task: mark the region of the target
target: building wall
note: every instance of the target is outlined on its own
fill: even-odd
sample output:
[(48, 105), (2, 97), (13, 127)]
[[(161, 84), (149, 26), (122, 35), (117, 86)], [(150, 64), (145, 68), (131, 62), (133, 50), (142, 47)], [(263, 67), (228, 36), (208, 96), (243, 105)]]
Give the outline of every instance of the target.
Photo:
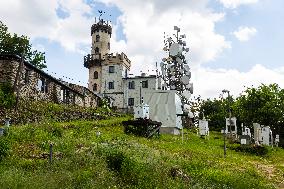
[(0, 59), (0, 83), (7, 82), (11, 83), (13, 86), (15, 79), (17, 70), (19, 65), (17, 61), (13, 60), (8, 60)]
[[(157, 90), (158, 83), (158, 79), (155, 77), (135, 77), (133, 78), (125, 78), (123, 81), (123, 86), (125, 90), (124, 99), (125, 97), (124, 106), (125, 107), (130, 108), (132, 107), (128, 105), (128, 99), (130, 98), (134, 98), (134, 106), (140, 104), (140, 86), (141, 88), (141, 97), (143, 97), (143, 94), (149, 90)], [(148, 81), (148, 88), (143, 88), (141, 82), (144, 81)], [(135, 84), (135, 88), (133, 89), (129, 89), (129, 82), (134, 82)]]
[[(103, 31), (99, 30), (98, 32), (94, 32), (92, 35), (92, 49), (91, 53), (94, 54), (95, 54), (95, 48), (98, 47), (99, 49), (99, 53), (101, 53), (103, 55), (107, 54), (108, 53), (109, 53), (108, 43), (110, 42), (110, 34), (107, 33)], [(99, 42), (96, 42), (96, 36), (99, 35), (100, 37), (100, 38)]]
[[(92, 66), (94, 67), (90, 67), (89, 72), (89, 87), (88, 85), (89, 90), (93, 91), (95, 93), (101, 93), (102, 91), (101, 86), (102, 88), (102, 67), (100, 66)], [(98, 79), (94, 79), (94, 72), (97, 71), (98, 73)], [(95, 82), (97, 85), (97, 91), (94, 91), (93, 89)]]

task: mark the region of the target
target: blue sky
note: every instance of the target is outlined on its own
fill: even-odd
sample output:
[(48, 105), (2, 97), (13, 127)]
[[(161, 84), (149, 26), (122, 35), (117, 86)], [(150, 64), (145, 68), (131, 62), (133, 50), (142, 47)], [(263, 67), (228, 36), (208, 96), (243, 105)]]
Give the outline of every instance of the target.
[(173, 31), (173, 26), (177, 24), (188, 37), (186, 41), (191, 51), (187, 58), (192, 70), (195, 95), (200, 95), (204, 97), (218, 97), (221, 90), (225, 88), (230, 90), (236, 95), (242, 91), (244, 86), (259, 85), (263, 83), (269, 84), (275, 82), (284, 88), (284, 66), (282, 54), (284, 47), (284, 11), (282, 11), (284, 0), (174, 0), (136, 0), (64, 0), (40, 1), (28, 0), (24, 1), (16, 0), (12, 1), (0, 1), (0, 20), (4, 22), (12, 32), (29, 36), (35, 48), (46, 52), (47, 66), (46, 72), (58, 78), (62, 78), (67, 81), (87, 86), (88, 70), (83, 67), (83, 56), (89, 53), (91, 41), (90, 28), (98, 14), (98, 9), (106, 12), (103, 18), (111, 20), (113, 27), (111, 46), (111, 52), (124, 52), (132, 62), (131, 72), (138, 75), (141, 70), (155, 69), (155, 62), (160, 62), (163, 57), (163, 31), (170, 35)]

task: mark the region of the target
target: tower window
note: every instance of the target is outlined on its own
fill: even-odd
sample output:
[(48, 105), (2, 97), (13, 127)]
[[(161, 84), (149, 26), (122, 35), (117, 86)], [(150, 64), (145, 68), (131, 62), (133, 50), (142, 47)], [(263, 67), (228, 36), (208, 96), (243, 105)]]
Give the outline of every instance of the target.
[(128, 98), (128, 105), (130, 106), (134, 106), (134, 98)]
[(94, 79), (98, 79), (98, 72), (96, 70), (94, 73)]
[(142, 88), (148, 88), (148, 80), (144, 81), (142, 81)]
[(108, 41), (108, 48), (110, 51), (110, 43)]
[(109, 66), (109, 73), (114, 73), (114, 66)]
[(128, 85), (129, 89), (135, 89), (135, 82), (133, 81), (131, 81), (128, 83), (129, 87)]
[(99, 48), (97, 46), (95, 49), (95, 53), (99, 53)]
[(93, 87), (93, 90), (94, 92), (97, 91), (97, 84), (95, 83)]
[(109, 90), (110, 89), (114, 89), (114, 82), (109, 82), (108, 85)]
[(100, 40), (100, 35), (96, 35), (96, 42), (99, 42)]

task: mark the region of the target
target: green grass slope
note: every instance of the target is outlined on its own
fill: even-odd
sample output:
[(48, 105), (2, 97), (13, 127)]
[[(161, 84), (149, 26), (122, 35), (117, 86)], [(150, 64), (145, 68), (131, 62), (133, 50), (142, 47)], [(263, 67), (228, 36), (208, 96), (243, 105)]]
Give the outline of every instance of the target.
[[(106, 120), (94, 121), (79, 121), (63, 123), (49, 122), (41, 124), (33, 124), (11, 127), (6, 136), (0, 138), (0, 189), (11, 188), (279, 188), (284, 187), (284, 150), (279, 148), (270, 148), (267, 156), (257, 156), (234, 151), (228, 148), (226, 160), (223, 156), (222, 137), (219, 133), (213, 133), (208, 140), (199, 138), (195, 133), (188, 132), (182, 143), (180, 136), (162, 135), (158, 138), (147, 139), (124, 134), (121, 121), (129, 119), (129, 117), (112, 117)], [(53, 161), (51, 165), (48, 160), (49, 146), (53, 142)], [(97, 136), (99, 130), (101, 135)]]

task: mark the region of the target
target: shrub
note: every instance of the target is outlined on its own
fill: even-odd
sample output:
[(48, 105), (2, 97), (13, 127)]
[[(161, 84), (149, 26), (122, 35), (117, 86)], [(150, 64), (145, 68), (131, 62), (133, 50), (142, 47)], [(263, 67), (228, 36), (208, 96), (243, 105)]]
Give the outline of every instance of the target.
[(269, 152), (269, 150), (267, 146), (260, 146), (252, 145), (250, 146), (240, 146), (234, 147), (232, 148), (236, 151), (248, 153), (256, 155), (261, 156), (267, 155)]
[(7, 156), (10, 148), (10, 146), (8, 142), (5, 138), (1, 137), (0, 140), (0, 161)]
[(16, 101), (16, 98), (13, 92), (13, 90), (12, 86), (8, 83), (1, 83), (0, 86), (0, 107), (7, 108), (8, 108), (8, 109), (13, 107)]

